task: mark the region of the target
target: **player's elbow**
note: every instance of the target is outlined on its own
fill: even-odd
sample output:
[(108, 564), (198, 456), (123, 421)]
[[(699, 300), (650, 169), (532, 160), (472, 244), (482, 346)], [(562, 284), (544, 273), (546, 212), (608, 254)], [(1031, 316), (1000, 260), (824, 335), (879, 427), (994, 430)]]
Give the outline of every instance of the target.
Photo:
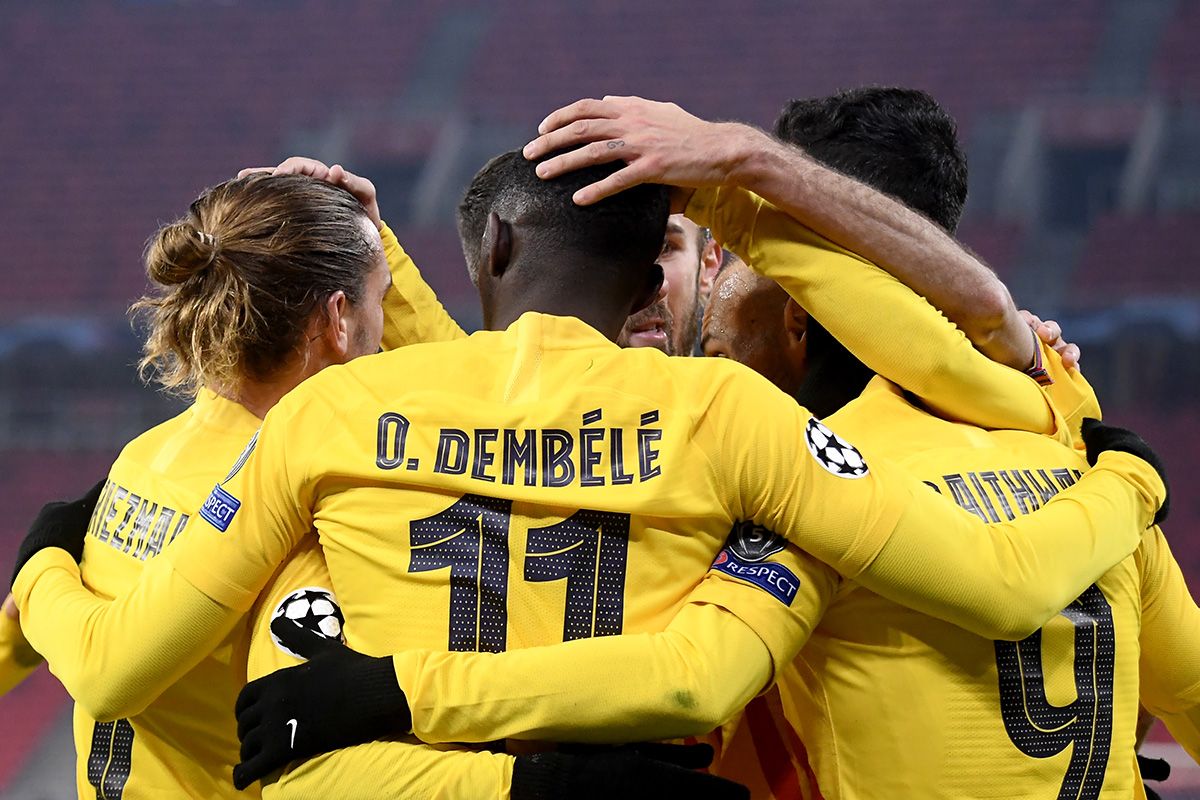
[(718, 728), (743, 708), (748, 699), (733, 696), (732, 692), (707, 682), (693, 682), (674, 690), (669, 698), (672, 720), (670, 738), (695, 737), (703, 736)]
[(84, 690), (71, 693), (78, 706), (93, 720), (99, 722), (108, 722), (135, 716), (145, 710), (147, 703), (135, 702), (139, 699), (132, 696), (114, 681), (101, 680), (89, 681), (90, 685)]
[(1063, 601), (1056, 595), (1052, 596), (1045, 593), (1024, 591), (1016, 586), (1001, 603), (996, 604), (997, 613), (990, 615), (986, 621), (984, 630), (975, 632), (996, 640), (1018, 641), (1026, 638), (1042, 627), (1064, 607), (1069, 600)]
[(1017, 324), (1016, 315), (1017, 311), (1008, 291), (1001, 283), (997, 282), (974, 293), (955, 321), (977, 349), (993, 360), (1015, 369), (1023, 370), (1029, 367), (1031, 338), (1024, 323)]
[(996, 621), (990, 625), (982, 632), (985, 637), (994, 640), (1019, 641), (1026, 638), (1045, 624), (1048, 618), (1036, 615), (1009, 615)]
[[(676, 686), (670, 695), (668, 706), (674, 714), (674, 723), (678, 730), (670, 733), (670, 737), (702, 736), (718, 728), (742, 710), (770, 678), (769, 656), (765, 657), (763, 670), (756, 669), (748, 652), (744, 663), (738, 664), (737, 674), (728, 666), (699, 649), (689, 661), (692, 666), (687, 672), (687, 679)], [(765, 673), (767, 677), (761, 677), (760, 672)]]

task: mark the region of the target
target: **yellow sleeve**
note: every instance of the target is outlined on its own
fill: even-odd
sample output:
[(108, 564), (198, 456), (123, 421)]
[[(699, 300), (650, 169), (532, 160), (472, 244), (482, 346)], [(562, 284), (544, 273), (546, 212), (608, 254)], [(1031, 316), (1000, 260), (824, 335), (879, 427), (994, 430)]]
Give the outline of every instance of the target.
[(424, 741), (486, 741), (503, 738), (589, 742), (620, 742), (700, 735), (713, 729), (765, 688), (771, 678), (771, 658), (761, 639), (738, 618), (716, 605), (690, 604), (684, 607), (664, 632), (581, 639), (555, 645), (509, 651), (503, 654), (408, 651), (394, 656), (398, 680), (410, 702), (415, 734)]
[(731, 546), (723, 549), (709, 574), (690, 595), (686, 604), (663, 632), (592, 638), (496, 654), (411, 651), (393, 656), (398, 679), (410, 703), (415, 735), (426, 742), (487, 741), (504, 738), (609, 743), (703, 735), (721, 725), (773, 682), (773, 673), (790, 664), (812, 631), (836, 589), (837, 577), (832, 571), (794, 548), (785, 548), (759, 551), (754, 561), (740, 559)]
[(461, 798), (506, 800), (510, 797), (513, 757), (509, 755), (453, 749), (439, 749), (426, 745), (397, 742), (374, 742), (318, 756), (290, 767), (275, 782), (264, 782), (263, 800), (324, 800), (335, 797), (341, 800), (457, 800)]
[(383, 306), (384, 318), (383, 349), (389, 350), (413, 343), (444, 341), (465, 337), (465, 333), (444, 308), (429, 285), (425, 282), (413, 260), (403, 249), (392, 230), (385, 224), (380, 231), (386, 257), (392, 277), (392, 285), (385, 294)]
[(204, 594), (223, 605), (245, 613), (291, 550), (312, 530), (312, 487), (307, 468), (310, 449), (300, 439), (304, 431), (320, 430), (332, 411), (306, 398), (297, 400), (295, 394), (287, 396), (267, 413), (263, 423), (225, 480), (213, 488), (191, 529), (165, 552), (178, 572)]
[(31, 674), (43, 661), (41, 655), (35, 651), (26, 638), (17, 619), (8, 613), (8, 605), (11, 601), (11, 597), (5, 600), (4, 607), (0, 612), (0, 697), (6, 694)]
[(1078, 484), (1056, 496), (1035, 513), (1010, 522), (987, 525), (898, 468), (859, 451), (764, 381), (753, 375), (762, 391), (728, 391), (710, 416), (732, 421), (721, 429), (716, 449), (709, 449), (718, 491), (724, 485), (731, 517), (751, 520), (780, 534), (853, 580), (889, 599), (993, 639), (1020, 639), (1040, 627), (1103, 573), (1133, 552), (1166, 493), (1161, 479), (1146, 462), (1123, 452), (1106, 452)]
[(1149, 712), (1163, 720), (1176, 740), (1194, 759), (1200, 762), (1200, 611), (1190, 593), (1180, 569), (1161, 531), (1155, 526), (1147, 532), (1135, 557), (1139, 565), (1142, 584), (1142, 625), (1140, 635), (1140, 692), (1142, 704)]
[(97, 597), (83, 585), (77, 563), (65, 551), (51, 547), (38, 553), (23, 567), (14, 586), (14, 596), (20, 610), (23, 629), (31, 644), (47, 658), (50, 668), (88, 715), (101, 722), (136, 715), (212, 651), (235, 625), (242, 613), (216, 603), (178, 575), (165, 556), (150, 560), (133, 590), (112, 602)]
[(1071, 446), (1082, 452), (1086, 452), (1081, 433), (1082, 422), (1086, 418), (1102, 419), (1101, 408), (1094, 390), (1078, 368), (1066, 368), (1060, 356), (1048, 345), (1038, 339), (1042, 365), (1050, 381), (1042, 386), (1043, 392), (1061, 416), (1069, 433)]
[(915, 394), (943, 416), (991, 429), (1009, 428), (1049, 434), (1055, 431), (1055, 420), (1036, 383), (1026, 375), (996, 363), (981, 354), (952, 322), (886, 271), (823, 238), (761, 198), (742, 188), (698, 189), (686, 211), (696, 223), (711, 228), (716, 239), (762, 275), (776, 280), (799, 304), (869, 368)]
[[(66, 552), (52, 548), (37, 554), (22, 570), (13, 589), (26, 635), (37, 651), (42, 653), (67, 689), (92, 717), (100, 721), (136, 715), (217, 646), (251, 605), (260, 590), (297, 541), (311, 528), (307, 508), (289, 482), (289, 471), (304, 474), (303, 459), (286, 457), (282, 435), (273, 434), (274, 427), (285, 425), (291, 411), (278, 415), (286, 400), (273, 409), (224, 482), (215, 488), (187, 532), (147, 565), (135, 587), (112, 602), (96, 597), (82, 584), (78, 567)], [(245, 510), (237, 496), (254, 498)]]

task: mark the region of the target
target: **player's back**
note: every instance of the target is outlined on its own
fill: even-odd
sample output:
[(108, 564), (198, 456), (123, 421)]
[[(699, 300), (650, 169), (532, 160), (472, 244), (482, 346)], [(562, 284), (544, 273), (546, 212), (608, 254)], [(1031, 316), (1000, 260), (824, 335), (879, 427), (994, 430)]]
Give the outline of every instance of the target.
[(591, 636), (662, 629), (706, 572), (739, 511), (724, 507), (711, 460), (717, 445), (707, 432), (711, 398), (725, 380), (763, 380), (739, 365), (674, 360), (652, 350), (622, 350), (576, 319), (527, 314), (505, 332), (480, 332), (461, 342), (419, 345), (334, 368), (304, 384), (269, 416), (291, 415), (284, 459), (310, 494), (313, 517), (345, 617), (348, 644), (377, 655), (411, 647), (495, 651)]
[[(114, 464), (90, 524), (81, 566), (84, 582), (100, 596), (114, 598), (136, 584), (146, 562), (162, 554), (179, 535), (186, 535), (213, 485), (222, 479), (261, 422), (240, 405), (204, 391), (193, 405), (179, 415), (140, 435), (126, 446)], [(233, 789), (230, 774), (239, 757), (233, 707), (245, 674), (244, 663), (234, 665), (231, 641), (244, 634), (240, 625), (225, 643), (167, 689), (141, 713), (129, 719), (97, 723), (77, 704), (74, 715), (79, 795), (112, 798), (155, 798), (167, 796), (244, 797)]]
[[(1133, 791), (1132, 753), (1138, 701), (1139, 630), (1142, 607), (1137, 559), (1130, 557), (1111, 570), (1044, 628), (1021, 642), (993, 642), (893, 603), (845, 581), (800, 656), (780, 684), (787, 715), (804, 740), (823, 798), (841, 800), (901, 797), (960, 798), (1130, 797)], [(870, 446), (986, 522), (1004, 521), (1031, 512), (1075, 480), (1088, 466), (1078, 453), (1047, 437), (1008, 431), (987, 432), (936, 418), (908, 404), (895, 387), (877, 378), (862, 396), (830, 419), (839, 432)]]

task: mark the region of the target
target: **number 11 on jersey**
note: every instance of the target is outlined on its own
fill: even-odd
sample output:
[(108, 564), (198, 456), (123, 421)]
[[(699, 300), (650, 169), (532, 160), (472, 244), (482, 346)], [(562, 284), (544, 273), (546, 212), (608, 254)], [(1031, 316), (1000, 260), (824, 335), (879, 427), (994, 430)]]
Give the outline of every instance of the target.
[[(468, 493), (442, 512), (410, 523), (411, 573), (450, 568), (449, 651), (503, 652), (506, 646), (511, 501)], [(630, 519), (628, 514), (582, 509), (557, 524), (528, 530), (523, 577), (527, 582), (567, 581), (563, 641), (622, 633), (623, 606)]]

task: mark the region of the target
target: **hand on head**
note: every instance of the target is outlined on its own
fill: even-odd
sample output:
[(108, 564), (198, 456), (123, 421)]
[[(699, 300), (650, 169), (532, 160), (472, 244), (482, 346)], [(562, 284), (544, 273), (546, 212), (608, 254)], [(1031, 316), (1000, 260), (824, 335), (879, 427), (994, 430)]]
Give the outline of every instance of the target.
[(534, 161), (556, 150), (571, 149), (538, 165), (537, 175), (546, 180), (584, 167), (623, 160), (628, 166), (576, 192), (573, 199), (578, 205), (589, 205), (640, 183), (659, 183), (681, 188), (672, 199), (672, 211), (681, 211), (692, 193), (686, 189), (725, 184), (737, 160), (737, 144), (750, 128), (737, 124), (707, 122), (685, 111), (676, 104), (651, 101), (637, 97), (605, 96), (602, 100), (582, 99), (549, 114), (538, 127), (539, 136), (522, 149), (526, 158)]
[(239, 171), (237, 177), (241, 178), (254, 173), (266, 173), (275, 175), (292, 174), (305, 175), (346, 189), (362, 204), (368, 216), (378, 229), (383, 225), (378, 203), (376, 188), (370, 180), (350, 172), (339, 164), (329, 166), (318, 160), (306, 157), (294, 156), (285, 160), (275, 167), (260, 167), (246, 168)]

